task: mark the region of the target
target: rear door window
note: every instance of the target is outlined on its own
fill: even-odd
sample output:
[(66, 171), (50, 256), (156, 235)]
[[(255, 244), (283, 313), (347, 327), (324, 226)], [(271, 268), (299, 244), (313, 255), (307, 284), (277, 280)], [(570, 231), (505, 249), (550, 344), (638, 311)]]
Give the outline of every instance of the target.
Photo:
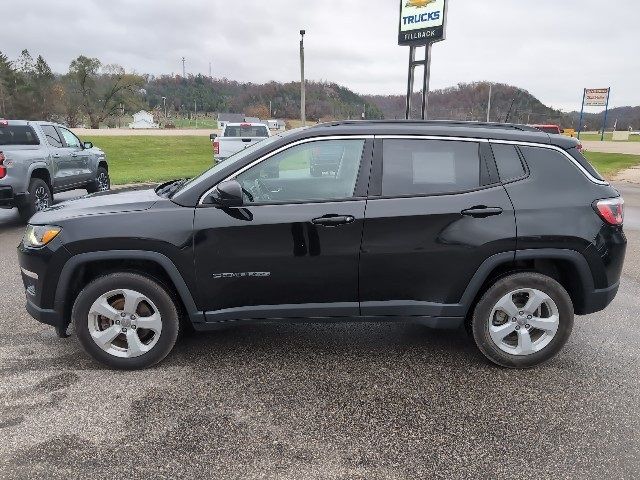
[(48, 144), (53, 147), (59, 148), (63, 148), (63, 143), (58, 132), (54, 126), (50, 125), (42, 125), (42, 129), (45, 135)]
[(389, 139), (383, 141), (383, 161), (382, 192), (383, 196), (431, 195), (463, 192), (480, 188), (481, 163), (479, 153), (479, 143), (473, 142), (438, 140), (405, 139), (399, 140)]
[(521, 178), (527, 174), (523, 164), (517, 149), (515, 145), (499, 144), (492, 144), (491, 146), (501, 180), (504, 184), (505, 183)]
[(36, 134), (32, 127), (24, 125), (19, 126), (13, 125), (7, 126), (0, 126), (0, 145), (38, 145), (40, 143)]

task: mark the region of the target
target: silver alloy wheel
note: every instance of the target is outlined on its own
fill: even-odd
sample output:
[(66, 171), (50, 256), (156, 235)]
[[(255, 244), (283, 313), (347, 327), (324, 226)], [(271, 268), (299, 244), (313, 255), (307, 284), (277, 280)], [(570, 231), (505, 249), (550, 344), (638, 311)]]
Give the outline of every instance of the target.
[(39, 186), (41, 187), (37, 187), (34, 193), (35, 199), (35, 211), (42, 211), (50, 206), (50, 200), (49, 195), (44, 186)]
[(95, 343), (106, 352), (116, 357), (127, 358), (137, 357), (150, 351), (156, 344), (160, 337), (162, 329), (162, 319), (158, 309), (151, 300), (141, 293), (126, 289), (120, 289), (108, 292), (100, 296), (91, 306), (88, 316), (88, 329)]
[(97, 179), (97, 183), (98, 191), (105, 191), (109, 190), (109, 183), (107, 174), (104, 172), (102, 172), (98, 175)]
[(535, 289), (523, 288), (511, 292), (503, 296), (495, 305), (488, 320), (488, 327), (490, 336), (493, 341), (502, 351), (512, 355), (521, 356), (531, 355), (544, 349), (554, 338), (558, 330), (560, 317), (558, 307), (551, 297), (542, 291)]

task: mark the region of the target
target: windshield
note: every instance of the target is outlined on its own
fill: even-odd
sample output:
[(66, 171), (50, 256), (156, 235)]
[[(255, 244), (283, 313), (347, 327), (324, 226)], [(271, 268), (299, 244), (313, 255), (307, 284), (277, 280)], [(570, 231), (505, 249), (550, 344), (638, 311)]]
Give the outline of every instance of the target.
[(302, 129), (299, 129), (295, 129), (270, 137), (268, 137), (261, 141), (252, 145), (251, 146), (236, 153), (223, 162), (217, 164), (196, 177), (182, 184), (180, 190), (197, 184), (204, 181), (222, 170), (235, 163), (240, 163), (245, 158), (252, 153), (281, 139)]

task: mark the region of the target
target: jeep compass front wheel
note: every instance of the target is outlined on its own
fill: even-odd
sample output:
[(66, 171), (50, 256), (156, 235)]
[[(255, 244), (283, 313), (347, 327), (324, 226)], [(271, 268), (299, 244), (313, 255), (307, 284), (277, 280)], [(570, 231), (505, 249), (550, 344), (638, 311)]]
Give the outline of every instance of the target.
[(557, 354), (566, 342), (572, 330), (574, 313), (571, 300), (565, 289), (554, 279), (540, 274), (527, 272), (511, 275), (499, 280), (485, 293), (476, 307), (472, 320), (473, 336), (479, 348), (488, 359), (499, 365), (511, 368), (530, 368), (544, 363)]
[(76, 333), (84, 349), (95, 359), (113, 368), (132, 369), (149, 367), (165, 358), (174, 346), (179, 331), (179, 321), (176, 307), (171, 297), (161, 285), (149, 279), (133, 273), (115, 273), (94, 280), (81, 291), (74, 305), (72, 315)]

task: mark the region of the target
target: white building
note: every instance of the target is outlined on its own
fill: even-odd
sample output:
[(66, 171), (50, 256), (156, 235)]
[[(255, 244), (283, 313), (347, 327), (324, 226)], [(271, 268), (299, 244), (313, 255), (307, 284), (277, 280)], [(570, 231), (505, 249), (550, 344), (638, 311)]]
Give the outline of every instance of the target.
[(155, 129), (159, 128), (159, 124), (154, 123), (154, 119), (152, 114), (143, 110), (133, 115), (133, 122), (129, 124), (129, 128), (134, 129)]

